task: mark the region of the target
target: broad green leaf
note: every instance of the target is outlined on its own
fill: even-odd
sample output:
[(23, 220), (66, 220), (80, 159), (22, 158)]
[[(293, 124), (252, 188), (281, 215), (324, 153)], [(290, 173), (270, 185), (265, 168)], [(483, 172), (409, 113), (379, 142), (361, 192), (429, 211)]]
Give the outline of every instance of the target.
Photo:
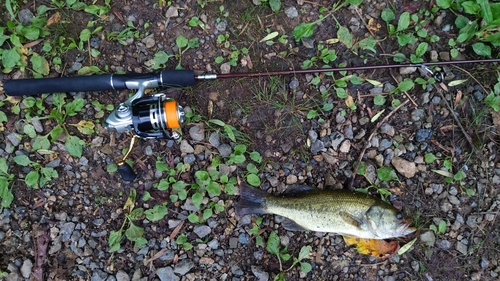
[(372, 37), (370, 36), (358, 42), (360, 48), (365, 50), (369, 50), (375, 53), (376, 53), (376, 50), (374, 48), (378, 41)]
[[(199, 222), (199, 218), (197, 214), (193, 213), (192, 213), (188, 215), (188, 218), (189, 222), (193, 223), (197, 223)], [(180, 244), (186, 243), (184, 242)]]
[(314, 31), (315, 22), (310, 22), (308, 23), (301, 23), (294, 28), (292, 32), (292, 34), (295, 40), (298, 41), (303, 38), (312, 36)]
[(205, 209), (203, 212), (202, 218), (203, 220), (207, 220), (209, 218), (213, 215), (213, 213), (212, 209)]
[(395, 19), (395, 15), (393, 11), (392, 10), (388, 8), (384, 8), (382, 11), (381, 16), (382, 19), (387, 23)]
[(424, 156), (424, 161), (429, 164), (434, 162), (437, 158), (433, 153), (426, 153)]
[(269, 4), (273, 12), (277, 13), (277, 11), (278, 13), (281, 7), (281, 1), (279, 0), (269, 0)]
[(112, 230), (111, 232), (110, 230), (110, 234), (108, 238), (108, 246), (110, 247), (109, 252), (114, 252), (120, 249), (120, 242), (122, 238), (122, 234), (121, 231), (116, 231)]
[(233, 127), (228, 125), (226, 125), (225, 127), (224, 125), (224, 130), (227, 135), (227, 136), (231, 141), (236, 142), (235, 133), (234, 135)]
[(38, 187), (39, 175), (38, 171), (31, 171), (26, 175), (25, 182), (29, 188), (30, 187), (36, 188)]
[(49, 136), (50, 134), (51, 140), (52, 142), (56, 141), (63, 132), (63, 128), (59, 126), (56, 127), (50, 131)]
[(35, 138), (37, 134), (33, 125), (31, 124), (25, 124), (23, 129), (25, 134), (26, 134), (31, 138)]
[(382, 94), (377, 94), (374, 98), (374, 103), (375, 105), (379, 105), (380, 106), (385, 104), (386, 100), (385, 96), (381, 95)]
[(30, 41), (32, 41), (37, 40), (40, 36), (40, 29), (34, 26), (27, 26), (22, 28), (21, 33), (24, 37)]
[(254, 151), (250, 153), (250, 158), (254, 161), (258, 163), (261, 163), (262, 161), (262, 157), (259, 152), (255, 151)]
[(23, 166), (27, 166), (32, 163), (28, 156), (24, 155), (19, 155), (14, 157), (14, 162), (19, 165)]
[(231, 183), (228, 183), (224, 185), (224, 191), (229, 195), (233, 195), (235, 194), (237, 189), (235, 185)]
[(311, 253), (312, 247), (310, 246), (303, 246), (300, 251), (298, 257), (298, 261), (300, 261), (309, 257), (310, 251)]
[(167, 190), (170, 185), (167, 179), (161, 179), (159, 183), (158, 184), (157, 189), (161, 191), (166, 190)]
[(221, 193), (221, 188), (219, 184), (220, 183), (214, 182), (213, 181), (207, 186), (207, 190), (209, 194), (215, 196), (219, 196)]
[(408, 28), (410, 21), (410, 16), (409, 12), (403, 12), (400, 16), (400, 17), (398, 21), (397, 31), (403, 31)]
[(143, 236), (144, 232), (144, 229), (141, 227), (137, 226), (132, 223), (131, 222), (128, 228), (125, 232), (125, 236), (128, 237), (126, 238), (132, 241), (135, 241), (139, 239)]
[(318, 114), (316, 110), (309, 110), (308, 114), (307, 115), (307, 119), (312, 119), (318, 116)]
[(479, 15), (481, 8), (479, 4), (475, 1), (466, 1), (461, 4), (464, 9), (465, 12), (469, 14), (475, 15)]
[(279, 251), (280, 239), (276, 232), (272, 231), (269, 235), (266, 245), (266, 250), (270, 253), (275, 255), (279, 255)]
[(491, 57), (491, 47), (485, 44), (480, 42), (477, 42), (473, 44), (472, 47), (475, 53), (481, 56)]
[(2, 53), (2, 63), (5, 69), (10, 69), (16, 66), (20, 60), (22, 58), (21, 57), (15, 48), (12, 48), (8, 50), (4, 50)]
[(257, 168), (254, 164), (250, 163), (249, 163), (246, 168), (248, 169), (246, 170), (250, 173), (257, 174), (259, 172)]
[(351, 33), (350, 34), (349, 29), (343, 26), (340, 26), (337, 32), (337, 36), (340, 41), (344, 44), (345, 44), (348, 49), (352, 48), (353, 41), (353, 37)]
[(183, 48), (187, 46), (189, 40), (185, 37), (181, 35), (179, 35), (176, 39), (176, 44), (179, 48)]
[(423, 56), (426, 52), (428, 48), (428, 44), (427, 42), (423, 42), (419, 44), (415, 52), (415, 54), (418, 58), (419, 57)]
[(74, 156), (79, 158), (82, 156), (83, 150), (84, 141), (83, 141), (79, 138), (76, 136), (68, 136), (65, 143), (65, 146), (71, 156)]
[(260, 178), (255, 174), (250, 173), (250, 174), (247, 175), (247, 181), (250, 185), (258, 187), (259, 185), (260, 187), (261, 182)]
[(203, 196), (200, 192), (195, 192), (197, 193), (194, 193), (192, 197), (191, 197), (193, 205), (200, 209), (204, 197)]
[(161, 204), (160, 205), (156, 205), (151, 209), (147, 210), (144, 212), (146, 216), (147, 219), (153, 222), (163, 219), (168, 212), (168, 210), (165, 205)]
[(444, 9), (448, 9), (451, 5), (452, 0), (436, 0), (436, 4), (441, 8)]
[(377, 170), (377, 175), (380, 180), (386, 182), (388, 182), (394, 179), (397, 179), (397, 176), (395, 172), (392, 168), (388, 167), (382, 167)]
[(410, 90), (414, 87), (414, 83), (410, 78), (406, 78), (398, 84), (398, 88), (401, 92), (405, 92)]
[(8, 120), (7, 116), (1, 109), (0, 112), (0, 123), (3, 122), (7, 122)]

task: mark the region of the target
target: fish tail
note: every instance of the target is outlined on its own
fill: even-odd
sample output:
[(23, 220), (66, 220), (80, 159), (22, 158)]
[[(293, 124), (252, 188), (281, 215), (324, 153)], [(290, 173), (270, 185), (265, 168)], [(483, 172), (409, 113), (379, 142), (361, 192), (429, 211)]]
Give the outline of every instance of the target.
[(268, 195), (268, 193), (262, 190), (253, 187), (246, 183), (242, 183), (239, 189), (240, 197), (239, 201), (235, 207), (235, 211), (238, 216), (241, 216), (249, 214), (263, 214), (267, 213), (266, 210), (266, 198)]

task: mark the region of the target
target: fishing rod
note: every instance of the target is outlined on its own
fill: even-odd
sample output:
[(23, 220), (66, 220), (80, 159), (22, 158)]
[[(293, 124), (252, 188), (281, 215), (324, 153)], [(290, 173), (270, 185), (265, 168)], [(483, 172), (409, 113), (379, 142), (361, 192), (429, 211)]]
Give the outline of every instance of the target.
[[(441, 65), (491, 63), (500, 62), (500, 59), (483, 59), (481, 60), (464, 60), (440, 62), (431, 62), (412, 64), (394, 64), (328, 68), (297, 70), (289, 70), (262, 72), (254, 72), (219, 74), (205, 74), (197, 75), (193, 70), (164, 70), (158, 73), (105, 74), (95, 75), (51, 78), (23, 79), (14, 79), (6, 80), (3, 87), (6, 94), (10, 96), (26, 96), (50, 93), (81, 92), (117, 90), (138, 90), (135, 94), (124, 102), (120, 103), (117, 107), (106, 119), (106, 129), (118, 132), (130, 132), (133, 136), (131, 140), (129, 150), (118, 163), (118, 170), (123, 179), (129, 181), (135, 179), (136, 175), (130, 166), (125, 163), (137, 139), (179, 139), (180, 135), (175, 129), (180, 129), (185, 117), (181, 106), (173, 99), (169, 97), (165, 93), (145, 94), (145, 90), (159, 87), (166, 88), (177, 88), (193, 86), (197, 81), (249, 77), (262, 77), (348, 71), (354, 71), (412, 67), (421, 67), (432, 74), (438, 74), (432, 72), (428, 66)], [(435, 77), (438, 81), (443, 77)]]

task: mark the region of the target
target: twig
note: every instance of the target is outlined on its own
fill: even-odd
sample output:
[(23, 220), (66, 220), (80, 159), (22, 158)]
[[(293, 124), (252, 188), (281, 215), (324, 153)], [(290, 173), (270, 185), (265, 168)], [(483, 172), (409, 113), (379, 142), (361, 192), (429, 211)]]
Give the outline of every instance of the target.
[(389, 118), (402, 107), (408, 103), (411, 100), (407, 99), (398, 106), (379, 122), (374, 129), (366, 141), (366, 142), (357, 160), (356, 165), (355, 167), (348, 186), (348, 189), (352, 189), (352, 186), (358, 170), (359, 166), (364, 155), (366, 150), (368, 147), (372, 139), (382, 124), (386, 123)]

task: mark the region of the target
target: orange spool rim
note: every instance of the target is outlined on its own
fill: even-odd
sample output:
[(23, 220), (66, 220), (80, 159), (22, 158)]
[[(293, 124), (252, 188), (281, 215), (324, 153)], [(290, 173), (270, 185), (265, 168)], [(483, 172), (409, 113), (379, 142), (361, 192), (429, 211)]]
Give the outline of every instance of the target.
[(176, 101), (166, 101), (164, 104), (164, 110), (166, 119), (165, 121), (168, 128), (180, 128), (180, 125), (178, 115), (177, 105)]

